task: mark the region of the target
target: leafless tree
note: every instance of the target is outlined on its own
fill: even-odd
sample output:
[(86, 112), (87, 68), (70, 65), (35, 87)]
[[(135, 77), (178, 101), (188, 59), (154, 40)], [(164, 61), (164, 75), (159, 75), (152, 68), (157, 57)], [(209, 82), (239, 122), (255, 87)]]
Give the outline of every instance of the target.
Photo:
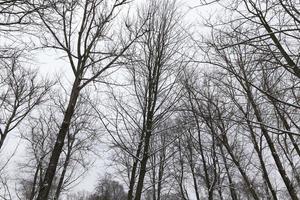
[[(254, 119), (258, 128), (259, 126), (262, 134), (265, 138), (269, 148), (272, 156), (275, 162), (279, 172), (290, 194), (292, 199), (297, 199), (297, 195), (294, 187), (291, 181), (288, 176), (282, 161), (278, 155), (278, 151), (275, 146), (273, 140), (267, 127), (273, 127), (273, 120), (267, 115), (262, 113), (269, 113), (268, 106), (265, 106), (264, 109), (260, 106), (264, 104), (267, 105), (261, 98), (257, 97), (257, 91), (258, 93), (266, 89), (260, 87), (258, 83), (256, 78), (260, 76), (261, 73), (259, 69), (261, 67), (265, 67), (266, 70), (269, 66), (268, 62), (264, 62), (266, 55), (261, 56), (254, 53), (255, 48), (250, 48), (243, 44), (239, 44), (241, 45), (236, 45), (229, 49), (221, 50), (217, 49), (216, 51), (222, 60), (221, 62), (216, 62), (217, 65), (228, 71), (231, 75), (235, 76), (236, 80), (240, 86), (247, 102), (250, 110), (253, 111)], [(272, 190), (271, 184), (268, 180), (265, 174), (265, 178)], [(262, 94), (270, 97), (269, 91)], [(236, 55), (236, 58), (228, 55), (228, 50), (232, 55)], [(235, 41), (241, 39), (237, 37), (233, 39), (228, 39)], [(243, 111), (247, 119), (247, 114)], [(269, 121), (264, 120), (269, 118)], [(273, 197), (275, 194), (273, 190)], [(269, 124), (269, 126), (264, 125)]]
[[(111, 41), (116, 38), (112, 30), (113, 22), (120, 8), (128, 2), (126, 0), (106, 1), (99, 0), (85, 1), (59, 1), (47, 2), (39, 1), (30, 6), (37, 10), (35, 18), (38, 25), (39, 23), (42, 34), (40, 38), (44, 48), (53, 48), (63, 53), (67, 60), (73, 76), (73, 81), (71, 89), (69, 91), (69, 99), (65, 109), (64, 116), (58, 131), (57, 136), (43, 180), (44, 182), (38, 194), (38, 200), (47, 199), (55, 175), (59, 160), (61, 154), (65, 143), (65, 139), (70, 128), (71, 121), (75, 111), (78, 99), (82, 90), (91, 83), (101, 79), (109, 69), (113, 67), (118, 58), (122, 56), (140, 32), (132, 33), (128, 41), (123, 40), (119, 43)], [(41, 7), (44, 9), (36, 9)]]
[[(0, 166), (0, 199), (14, 199), (14, 192), (19, 199), (61, 199), (76, 184), (91, 165), (97, 144), (106, 145), (110, 151), (112, 164), (119, 173), (118, 182), (107, 176), (100, 180), (94, 192), (73, 193), (66, 198), (95, 200), (118, 199), (136, 200), (205, 199), (214, 200), (265, 199), (270, 200), (287, 199), (298, 200), (300, 185), (300, 114), (299, 24), (300, 20), (299, 3), (292, 0), (271, 0), (267, 1), (247, 0), (199, 0), (193, 11), (211, 6), (222, 11), (211, 15), (204, 23), (208, 29), (199, 29), (201, 37), (197, 39), (196, 31), (201, 27), (195, 24), (192, 34), (183, 18), (190, 13), (182, 13), (178, 3), (172, 0), (136, 2), (125, 0), (53, 0), (49, 1), (39, 0), (0, 0), (0, 34), (6, 40), (0, 47), (0, 152), (2, 152), (11, 133), (18, 128), (24, 129), (21, 140), (26, 142), (26, 158), (19, 163), (21, 175), (15, 192), (3, 169), (7, 162)], [(33, 40), (36, 49), (52, 49), (66, 66), (66, 76), (57, 85), (42, 78), (38, 72), (27, 64), (28, 40)], [(138, 7), (134, 12), (130, 5)], [(15, 37), (27, 33), (24, 37)]]
[[(129, 175), (130, 177), (129, 185), (128, 200), (134, 199), (137, 200), (141, 199), (145, 179), (147, 172), (148, 160), (153, 159), (157, 150), (151, 148), (151, 141), (159, 131), (158, 127), (168, 118), (174, 113), (174, 107), (180, 96), (180, 89), (177, 83), (179, 76), (180, 69), (186, 64), (181, 60), (182, 56), (177, 53), (182, 47), (183, 36), (180, 29), (175, 2), (171, 1), (164, 1), (162, 4), (155, 1), (146, 3), (139, 13), (139, 24), (144, 24), (144, 29), (148, 31), (138, 40), (136, 41), (130, 49), (131, 54), (126, 61), (126, 65), (131, 83), (133, 87), (129, 88), (134, 98), (129, 100), (128, 105), (123, 101), (118, 103), (119, 109), (123, 112), (118, 115), (120, 119), (125, 118), (125, 130), (132, 131), (132, 142), (135, 142), (136, 147), (122, 147), (128, 152), (128, 148), (133, 158)], [(122, 142), (119, 143), (123, 146)]]
[[(145, 3), (138, 13), (138, 22), (135, 28), (138, 30), (141, 25), (146, 32), (129, 48), (129, 55), (124, 58), (124, 74), (129, 83), (125, 85), (123, 89), (112, 89), (111, 98), (115, 100), (111, 114), (112, 118), (100, 114), (104, 124), (113, 137), (114, 143), (118, 153), (123, 164), (129, 168), (126, 170), (129, 182), (128, 200), (134, 199), (138, 200), (142, 198), (143, 191), (147, 191), (146, 182), (152, 182), (150, 188), (158, 187), (161, 193), (161, 184), (152, 181), (158, 176), (153, 174), (149, 181), (147, 176), (148, 172), (151, 173), (148, 167), (154, 170), (149, 162), (156, 158), (159, 153), (161, 153), (172, 140), (155, 145), (151, 145), (153, 141), (160, 140), (164, 138), (160, 135), (166, 133), (159, 128), (168, 129), (165, 122), (169, 118), (175, 113), (175, 106), (180, 97), (181, 91), (178, 82), (180, 71), (186, 64), (183, 60), (183, 56), (179, 52), (183, 47), (185, 37), (179, 24), (180, 22), (176, 9), (176, 3), (172, 1), (164, 1), (162, 4), (157, 1)], [(162, 179), (165, 158), (161, 157), (161, 162), (155, 161), (156, 165), (160, 167), (160, 175), (159, 179)], [(159, 195), (156, 189), (152, 191), (153, 197)], [(124, 96), (118, 94), (123, 92), (129, 94)]]
[[(96, 119), (92, 112), (93, 108), (89, 106), (90, 102), (83, 96), (81, 96), (78, 101), (76, 112), (75, 112), (71, 122), (70, 128), (67, 134), (65, 141), (66, 145), (63, 149), (62, 155), (59, 160), (57, 172), (54, 179), (54, 183), (51, 189), (49, 196), (54, 199), (59, 199), (62, 193), (67, 191), (80, 180), (80, 179), (87, 171), (92, 163), (90, 159), (99, 140), (99, 135), (97, 132)], [(37, 193), (42, 186), (45, 170), (49, 162), (49, 158), (56, 139), (56, 134), (63, 116), (62, 114), (65, 109), (63, 105), (66, 103), (62, 95), (53, 94), (52, 99), (56, 99), (52, 102), (48, 102), (48, 105), (41, 108), (38, 114), (30, 119), (27, 126), (31, 128), (27, 132), (23, 134), (23, 138), (27, 140), (29, 144), (27, 150), (28, 161), (22, 164), (21, 166), (26, 175), (21, 181), (22, 191), (24, 198), (31, 200), (36, 199)]]

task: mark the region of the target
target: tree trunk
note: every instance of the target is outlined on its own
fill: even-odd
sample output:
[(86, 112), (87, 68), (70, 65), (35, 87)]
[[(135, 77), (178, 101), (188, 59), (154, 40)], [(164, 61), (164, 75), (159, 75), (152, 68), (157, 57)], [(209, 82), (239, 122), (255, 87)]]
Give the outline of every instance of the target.
[(64, 181), (65, 175), (67, 171), (67, 167), (68, 168), (71, 156), (72, 147), (72, 143), (70, 147), (68, 147), (68, 151), (66, 157), (66, 159), (64, 163), (62, 173), (59, 180), (58, 186), (57, 186), (54, 200), (58, 200), (61, 192)]
[(80, 79), (77, 77), (74, 82), (73, 85), (67, 109), (64, 115), (64, 118), (62, 123), (53, 149), (48, 167), (45, 174), (42, 187), (41, 187), (38, 195), (37, 200), (47, 200), (49, 195), (49, 194), (55, 174), (60, 156), (61, 153), (64, 145), (64, 141), (67, 133), (68, 132), (71, 120), (74, 113), (76, 104), (79, 96), (80, 90)]
[(288, 177), (286, 172), (284, 168), (278, 155), (272, 140), (268, 133), (267, 129), (266, 129), (262, 123), (264, 123), (264, 122), (260, 113), (261, 113), (258, 107), (254, 101), (254, 99), (251, 92), (250, 93), (250, 89), (248, 86), (246, 93), (247, 91), (247, 96), (254, 111), (254, 113), (257, 119), (260, 124), (260, 128), (264, 136), (265, 137), (271, 152), (273, 158), (280, 174), (287, 188), (290, 195), (293, 200), (299, 200), (296, 192), (293, 185)]
[(232, 178), (230, 174), (229, 168), (227, 163), (227, 159), (226, 158), (223, 150), (222, 145), (219, 145), (219, 146), (221, 153), (225, 168), (226, 171), (229, 184), (229, 188), (232, 200), (238, 200), (238, 199), (235, 188), (234, 188), (235, 186), (232, 180)]
[[(141, 162), (141, 166), (140, 171), (139, 178), (136, 191), (135, 200), (140, 200), (141, 198), (144, 181), (145, 176), (146, 172), (147, 163), (149, 156), (149, 150), (151, 134), (151, 129), (147, 129), (146, 136), (145, 135), (145, 140), (144, 149), (143, 158)], [(148, 122), (151, 123), (152, 125), (152, 122)]]

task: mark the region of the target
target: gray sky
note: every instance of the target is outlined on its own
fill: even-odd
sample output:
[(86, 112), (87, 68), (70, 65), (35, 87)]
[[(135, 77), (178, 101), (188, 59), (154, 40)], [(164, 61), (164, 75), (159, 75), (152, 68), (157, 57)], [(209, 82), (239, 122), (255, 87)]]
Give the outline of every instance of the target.
[[(38, 50), (31, 54), (33, 66), (38, 67), (42, 76), (46, 77), (51, 79), (60, 76), (64, 80), (70, 80), (65, 82), (68, 83), (73, 77), (68, 63), (64, 61), (60, 56), (59, 51), (50, 50)], [(9, 134), (8, 138), (5, 143), (4, 147), (1, 151), (0, 156), (0, 169), (2, 163), (6, 162), (13, 153), (16, 148), (18, 148), (15, 154), (9, 163), (6, 171), (9, 176), (13, 179), (19, 177), (18, 166), (19, 162), (24, 158), (25, 148), (25, 142), (21, 140), (19, 136), (22, 129), (20, 128), (19, 130), (15, 130), (12, 134)], [(110, 162), (110, 155), (107, 153), (102, 153), (103, 157), (97, 157), (94, 165), (88, 172), (84, 178), (80, 181), (78, 185), (74, 187), (73, 191), (79, 191), (83, 190), (92, 191), (96, 183), (97, 178), (104, 174), (106, 172), (113, 173), (114, 169), (109, 166)], [(201, 7), (190, 9), (191, 7), (195, 7), (198, 2), (189, 0), (179, 0), (178, 2), (181, 7), (183, 13), (186, 13), (185, 19), (187, 23), (193, 23), (197, 24), (198, 31), (203, 33), (206, 30), (201, 27), (201, 16), (208, 17), (210, 13), (214, 13), (216, 10), (216, 8), (211, 6)], [(99, 151), (105, 152), (104, 150), (108, 147), (104, 146), (100, 146)], [(142, 0), (137, 0), (138, 3), (142, 2)], [(1, 41), (5, 40), (4, 38), (0, 39)], [(14, 187), (14, 183), (10, 185)]]

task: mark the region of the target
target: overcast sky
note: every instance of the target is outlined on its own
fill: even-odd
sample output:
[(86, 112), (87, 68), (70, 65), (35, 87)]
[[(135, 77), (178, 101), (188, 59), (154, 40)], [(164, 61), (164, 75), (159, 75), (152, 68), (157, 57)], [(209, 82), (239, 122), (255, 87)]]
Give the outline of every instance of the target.
[[(72, 74), (69, 67), (67, 62), (62, 59), (60, 53), (53, 50), (46, 49), (44, 50), (38, 50), (31, 52), (30, 59), (32, 58), (32, 63), (35, 67), (39, 68), (40, 73), (45, 77), (52, 79), (58, 76), (65, 80), (72, 80)], [(22, 132), (22, 125), (19, 129), (14, 131), (13, 134), (9, 134), (8, 138), (5, 143), (4, 147), (1, 151), (0, 156), (0, 167), (1, 169), (1, 164), (6, 162), (14, 152), (17, 147), (14, 157), (9, 161), (9, 166), (7, 171), (10, 177), (18, 178), (19, 174), (18, 167), (19, 169), (19, 164), (25, 156), (25, 141), (20, 140), (20, 136), (19, 132)], [(110, 166), (110, 158), (105, 145), (99, 146), (99, 150), (102, 155), (101, 157), (95, 158), (96, 161), (94, 165), (88, 172), (82, 180), (74, 187), (73, 191), (79, 191), (83, 190), (92, 191), (96, 183), (97, 178), (101, 176), (106, 172), (110, 173), (114, 173), (114, 168)], [(197, 1), (179, 0), (178, 4), (182, 10), (182, 13), (185, 13), (185, 17), (183, 20), (192, 25), (197, 25), (198, 30), (197, 30), (200, 34), (205, 33), (205, 30), (203, 26), (201, 26), (201, 17), (207, 17), (211, 14), (216, 12), (216, 7), (209, 6), (201, 7), (197, 7)], [(141, 3), (142, 0), (139, 0), (134, 3)], [(0, 40), (4, 41), (5, 37)], [(11, 184), (12, 186), (15, 184)]]

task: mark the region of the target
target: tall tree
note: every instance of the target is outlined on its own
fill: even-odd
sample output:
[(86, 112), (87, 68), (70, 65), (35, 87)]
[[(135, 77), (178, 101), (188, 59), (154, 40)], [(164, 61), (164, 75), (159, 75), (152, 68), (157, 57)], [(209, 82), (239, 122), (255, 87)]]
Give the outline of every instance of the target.
[(104, 76), (105, 72), (112, 68), (119, 57), (123, 55), (128, 48), (139, 33), (139, 32), (131, 34), (132, 38), (128, 40), (123, 40), (119, 43), (113, 43), (107, 38), (116, 38), (111, 28), (117, 13), (121, 7), (128, 2), (125, 0), (105, 1), (101, 0), (83, 1), (71, 0), (73, 1), (52, 1), (48, 2), (42, 1), (32, 4), (33, 8), (41, 7), (44, 9), (38, 9), (36, 17), (37, 23), (39, 23), (43, 34), (41, 38), (44, 47), (57, 49), (65, 55), (69, 66), (73, 75), (72, 85), (69, 92), (69, 99), (58, 131), (56, 140), (51, 153), (50, 160), (45, 173), (43, 186), (40, 189), (37, 200), (47, 199), (58, 164), (59, 159), (65, 143), (65, 139), (70, 128), (71, 121), (75, 111), (77, 102), (82, 90), (88, 86), (89, 84), (98, 80)]

